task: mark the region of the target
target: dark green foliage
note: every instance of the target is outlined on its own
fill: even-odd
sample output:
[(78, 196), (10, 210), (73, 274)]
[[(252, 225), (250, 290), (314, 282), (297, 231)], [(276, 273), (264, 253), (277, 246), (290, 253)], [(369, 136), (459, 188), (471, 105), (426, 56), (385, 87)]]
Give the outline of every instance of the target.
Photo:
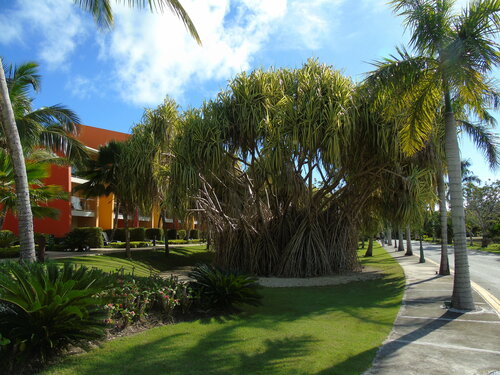
[(162, 239), (163, 237), (163, 229), (161, 228), (147, 228), (146, 231), (146, 238), (150, 240), (153, 240), (154, 237), (157, 241)]
[(0, 230), (0, 248), (5, 248), (13, 246), (18, 240), (17, 236), (13, 234), (14, 233), (8, 230)]
[(1, 248), (0, 249), (0, 259), (3, 258), (16, 258), (20, 256), (20, 246), (18, 245), (9, 247)]
[(177, 239), (186, 239), (187, 232), (185, 232), (187, 231), (182, 229), (177, 231)]
[(102, 229), (98, 227), (81, 227), (79, 228), (74, 228), (66, 237), (65, 244), (66, 248), (75, 249), (80, 249), (83, 247), (88, 246), (92, 248), (102, 248), (104, 245), (102, 233)]
[(247, 304), (255, 306), (260, 305), (261, 296), (258, 292), (259, 286), (255, 277), (231, 271), (227, 271), (207, 264), (198, 264), (188, 275), (195, 280), (190, 283), (194, 291), (199, 293), (202, 304), (211, 309), (222, 310), (234, 309), (234, 304)]
[(130, 241), (145, 241), (146, 239), (146, 229), (142, 227), (137, 227), (135, 228), (130, 228)]
[[(113, 241), (119, 241), (124, 242), (125, 240), (125, 232), (124, 228), (116, 228), (115, 231), (114, 238), (113, 236)], [(108, 239), (112, 240), (111, 239), (111, 235), (113, 231), (113, 229), (109, 229), (105, 231), (107, 233)]]
[(166, 236), (168, 240), (176, 240), (177, 238), (177, 230), (175, 229), (169, 229), (167, 232)]
[(200, 237), (200, 231), (196, 229), (191, 229), (190, 231), (189, 238), (192, 239), (199, 239)]
[(27, 361), (43, 362), (69, 346), (86, 348), (89, 341), (101, 338), (105, 335), (105, 320), (108, 314), (99, 306), (100, 301), (93, 296), (107, 288), (113, 279), (100, 270), (91, 270), (84, 267), (77, 268), (69, 264), (57, 265), (53, 263), (44, 264), (36, 263), (30, 264), (24, 263), (8, 262), (0, 265), (0, 305), (2, 318), (0, 322), (0, 335), (11, 342), (4, 348), (6, 355), (2, 357), (1, 365), (9, 371), (9, 366), (22, 366)]

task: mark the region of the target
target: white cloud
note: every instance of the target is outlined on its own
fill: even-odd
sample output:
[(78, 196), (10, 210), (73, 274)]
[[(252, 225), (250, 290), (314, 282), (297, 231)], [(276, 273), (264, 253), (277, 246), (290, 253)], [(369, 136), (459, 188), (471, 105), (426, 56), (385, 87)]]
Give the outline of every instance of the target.
[(59, 67), (66, 62), (69, 56), (74, 50), (76, 46), (86, 35), (86, 28), (72, 1), (68, 0), (49, 0), (39, 1), (19, 0), (15, 7), (0, 17), (0, 28), (2, 32), (0, 43), (6, 44), (16, 42), (29, 44), (28, 37), (35, 36), (37, 40), (41, 40), (39, 45), (33, 46), (36, 50), (39, 58), (51, 68)]
[(102, 97), (102, 92), (96, 87), (96, 82), (101, 81), (100, 76), (96, 79), (90, 79), (80, 75), (76, 75), (69, 78), (68, 82), (66, 83), (65, 88), (71, 92), (75, 97), (82, 99), (86, 99), (97, 96)]
[(151, 14), (148, 10), (139, 11), (113, 2), (115, 17), (115, 29), (105, 34), (96, 32), (89, 15), (83, 16), (72, 0), (19, 0), (7, 15), (0, 16), (0, 43), (12, 43), (16, 40), (22, 40), (28, 44), (29, 36), (36, 35), (40, 43), (32, 47), (43, 62), (54, 68), (63, 66), (90, 32), (99, 47), (98, 58), (107, 71), (106, 78), (98, 81), (89, 77), (77, 76), (67, 85), (75, 96), (87, 97), (104, 85), (117, 91), (123, 100), (138, 105), (156, 105), (167, 94), (180, 99), (187, 90), (210, 81), (229, 79), (237, 73), (250, 68), (254, 59), (264, 48), (316, 50), (324, 45), (340, 22), (340, 6), (346, 0), (228, 0), (182, 0), (183, 5), (195, 24), (204, 45), (199, 47), (188, 34), (180, 20), (168, 11), (164, 14)]
[(192, 40), (179, 20), (171, 14), (160, 15), (134, 11), (124, 7), (116, 8), (116, 28), (102, 43), (100, 56), (113, 62), (119, 92), (124, 99), (140, 105), (151, 105), (159, 102), (167, 93), (177, 98), (182, 97), (187, 87), (215, 79), (228, 79), (235, 74), (251, 67), (253, 58), (268, 43), (275, 48), (316, 50), (327, 40), (338, 21), (339, 7), (344, 0), (315, 0), (305, 3), (300, 0), (280, 0), (266, 1), (244, 0), (239, 1), (219, 0), (196, 1), (184, 0), (183, 4), (197, 28), (203, 43), (201, 47)]

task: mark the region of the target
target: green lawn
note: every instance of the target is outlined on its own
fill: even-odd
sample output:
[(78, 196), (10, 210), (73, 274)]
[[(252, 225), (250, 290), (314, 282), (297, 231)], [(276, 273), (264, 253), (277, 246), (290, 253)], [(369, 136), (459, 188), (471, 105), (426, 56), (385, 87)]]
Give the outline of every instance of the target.
[(118, 339), (105, 343), (102, 347), (81, 355), (76, 355), (45, 371), (44, 375), (112, 375), (116, 374), (181, 375), (205, 375), (210, 374), (233, 375), (302, 375), (306, 374), (325, 375), (340, 375), (359, 374), (369, 367), (378, 347), (388, 335), (400, 306), (404, 285), (403, 269), (377, 244), (372, 259), (361, 259), (364, 264), (381, 268), (385, 272), (384, 278), (329, 287), (285, 288), (263, 288), (263, 306), (256, 308), (248, 308), (241, 315), (214, 319), (206, 319), (155, 328), (132, 336)]
[(477, 250), (499, 254), (500, 254), (500, 243), (491, 243), (486, 247), (481, 247), (481, 242), (480, 240), (478, 241), (473, 241), (474, 246), (470, 246), (470, 241), (467, 241), (467, 247), (470, 249)]
[(57, 259), (56, 262), (61, 263), (72, 263), (80, 265), (84, 265), (90, 268), (98, 268), (110, 272), (123, 269), (125, 273), (133, 273), (139, 276), (148, 276), (152, 273), (156, 273), (175, 269), (181, 267), (206, 262), (210, 263), (213, 256), (213, 252), (207, 250), (204, 244), (199, 246), (191, 246), (171, 248), (170, 255), (166, 257), (163, 249), (132, 251), (132, 261), (127, 260), (125, 252), (111, 253), (108, 255), (86, 256), (78, 256), (70, 258)]

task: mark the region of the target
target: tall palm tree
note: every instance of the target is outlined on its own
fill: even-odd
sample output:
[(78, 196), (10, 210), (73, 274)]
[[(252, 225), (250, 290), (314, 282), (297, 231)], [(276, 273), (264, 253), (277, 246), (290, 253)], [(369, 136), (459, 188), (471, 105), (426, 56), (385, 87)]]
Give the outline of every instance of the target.
[[(0, 121), (8, 141), (8, 150), (12, 160), (16, 185), (20, 243), (21, 247), (21, 257), (27, 261), (35, 261), (35, 247), (33, 227), (33, 217), (30, 206), (29, 186), (25, 168), (25, 162), (21, 142), (16, 124), (11, 102), (9, 96), (2, 58), (0, 58)], [(147, 0), (130, 0), (126, 3), (132, 7), (143, 8), (147, 5), (151, 11), (163, 11), (166, 7), (180, 18), (196, 41), (201, 45), (201, 40), (191, 19), (178, 0)], [(113, 24), (113, 17), (112, 8), (109, 0), (74, 0), (74, 3), (86, 11), (92, 14), (98, 26), (102, 28), (110, 28)]]
[[(24, 207), (25, 199), (29, 202), (34, 200), (28, 197), (31, 190), (28, 183), (26, 191), (21, 177), (24, 172), (20, 174), (17, 164), (22, 156), (24, 163), (24, 154), (15, 159), (12, 149), (17, 146), (16, 133), (23, 153), (28, 154), (37, 148), (43, 147), (49, 150), (61, 153), (73, 162), (79, 164), (83, 163), (88, 156), (84, 146), (73, 137), (79, 131), (76, 124), (80, 121), (74, 112), (60, 105), (45, 107), (33, 110), (32, 105), (33, 100), (30, 96), (30, 89), (36, 92), (40, 91), (40, 77), (38, 73), (38, 64), (31, 62), (25, 63), (17, 67), (4, 65), (2, 61), (2, 72), (7, 72), (5, 79), (5, 85), (7, 89), (12, 111), (15, 121), (15, 131), (6, 126), (7, 122), (2, 116), (2, 127), (0, 131), (0, 147), (9, 151), (14, 172), (15, 187), (18, 191), (17, 195), (17, 211), (19, 223), (19, 231), (21, 247), (21, 259), (32, 262), (35, 258), (34, 241), (20, 228), (26, 228), (27, 232), (33, 234), (32, 215), (29, 208)], [(9, 108), (2, 106), (6, 108), (5, 114), (9, 113)], [(22, 168), (26, 168), (23, 163)]]
[(452, 301), (453, 307), (460, 309), (474, 309), (466, 246), (466, 237), (459, 150), (457, 136), (456, 111), (465, 109), (480, 119), (485, 119), (487, 115), (485, 110), (496, 97), (496, 91), (487, 75), (500, 63), (500, 56), (495, 38), (498, 34), (500, 25), (499, 13), (500, 9), (500, 1), (494, 0), (474, 1), (459, 14), (455, 14), (453, 10), (454, 0), (393, 0), (391, 3), (396, 13), (405, 17), (405, 26), (411, 30), (410, 45), (416, 53), (414, 57), (403, 49), (398, 49), (398, 55), (377, 64), (377, 71), (368, 79), (376, 81), (390, 90), (394, 103), (392, 115), (399, 113), (402, 126), (401, 135), (405, 151), (410, 154), (420, 149), (428, 139), (440, 108), (444, 106), (445, 140), (445, 149), (448, 171), (455, 244), (455, 274)]
[[(38, 64), (34, 62), (28, 62), (17, 66), (10, 65), (5, 67), (7, 85), (22, 146), (25, 154), (41, 147), (54, 152), (59, 153), (69, 160), (72, 164), (81, 165), (87, 161), (89, 156), (86, 147), (74, 137), (79, 134), (79, 118), (73, 111), (61, 105), (55, 105), (33, 109), (32, 106), (33, 98), (29, 96), (32, 89), (37, 94), (41, 88), (38, 70)], [(5, 148), (6, 140), (4, 134), (0, 130), (0, 147)]]

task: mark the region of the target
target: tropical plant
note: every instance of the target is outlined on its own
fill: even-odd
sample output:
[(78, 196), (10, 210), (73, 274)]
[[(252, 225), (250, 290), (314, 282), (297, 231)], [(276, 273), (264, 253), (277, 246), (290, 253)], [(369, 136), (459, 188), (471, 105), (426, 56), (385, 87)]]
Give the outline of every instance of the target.
[(466, 184), (465, 190), (466, 206), (466, 215), (476, 223), (480, 227), (483, 238), (481, 246), (487, 248), (489, 240), (488, 237), (491, 227), (500, 221), (500, 181), (498, 180), (493, 182), (484, 184), (483, 186), (478, 186), (470, 182)]
[(198, 110), (186, 111), (172, 147), (170, 178), (176, 182), (169, 187), (168, 200), (171, 207), (178, 207), (189, 203), (189, 208), (202, 212), (213, 235), (216, 251), (215, 264), (226, 269), (235, 269), (253, 274), (304, 277), (323, 275), (338, 271), (360, 269), (356, 253), (362, 208), (379, 187), (383, 172), (397, 155), (394, 144), (393, 127), (387, 125), (377, 113), (370, 112), (364, 98), (351, 81), (330, 67), (311, 60), (298, 69), (258, 70), (236, 76), (229, 84), (228, 88)]
[(490, 116), (486, 109), (496, 100), (496, 90), (488, 76), (492, 69), (500, 63), (500, 56), (495, 38), (498, 34), (500, 24), (498, 15), (500, 4), (497, 0), (473, 1), (459, 14), (454, 13), (452, 0), (395, 0), (391, 2), (396, 13), (405, 17), (406, 26), (411, 30), (410, 44), (418, 55), (413, 56), (404, 49), (398, 49), (399, 56), (394, 56), (377, 64), (377, 70), (368, 78), (373, 84), (384, 87), (383, 94), (392, 97), (392, 106), (385, 111), (388, 116), (396, 117), (401, 124), (400, 132), (403, 149), (409, 154), (416, 152), (426, 144), (442, 108), (445, 127), (445, 150), (449, 180), (455, 244), (455, 278), (451, 305), (460, 309), (474, 309), (466, 247), (466, 238), (457, 129), (456, 112), (469, 112), (481, 120), (491, 120)]
[(90, 340), (102, 338), (105, 333), (105, 322), (107, 314), (94, 296), (110, 285), (112, 279), (101, 271), (88, 269), (84, 267), (77, 268), (69, 264), (57, 265), (52, 263), (44, 264), (35, 263), (31, 264), (8, 262), (0, 265), (0, 302), (3, 306), (2, 317), (0, 321), (0, 334), (10, 340), (5, 358), (8, 362), (8, 372), (12, 370), (13, 365), (21, 367), (27, 363), (32, 364), (38, 361), (43, 362), (69, 346), (87, 348)]
[(0, 230), (0, 248), (5, 248), (13, 246), (15, 242), (19, 241), (18, 240), (17, 236), (15, 234), (8, 230)]
[(258, 292), (259, 286), (255, 277), (235, 272), (225, 270), (206, 264), (199, 264), (189, 273), (189, 277), (195, 280), (189, 283), (197, 295), (199, 294), (202, 305), (211, 309), (218, 310), (234, 310), (237, 304), (246, 304), (256, 306), (260, 305), (261, 296)]
[(100, 146), (96, 158), (88, 160), (85, 166), (78, 171), (79, 176), (87, 180), (87, 181), (74, 187), (73, 192), (81, 192), (84, 196), (89, 197), (109, 196), (113, 194), (115, 199), (114, 206), (114, 218), (113, 229), (110, 235), (110, 241), (113, 241), (118, 224), (118, 220), (121, 206), (121, 202), (116, 195), (119, 175), (118, 174), (118, 163), (123, 152), (124, 148), (124, 142), (120, 142), (112, 140), (105, 145)]

